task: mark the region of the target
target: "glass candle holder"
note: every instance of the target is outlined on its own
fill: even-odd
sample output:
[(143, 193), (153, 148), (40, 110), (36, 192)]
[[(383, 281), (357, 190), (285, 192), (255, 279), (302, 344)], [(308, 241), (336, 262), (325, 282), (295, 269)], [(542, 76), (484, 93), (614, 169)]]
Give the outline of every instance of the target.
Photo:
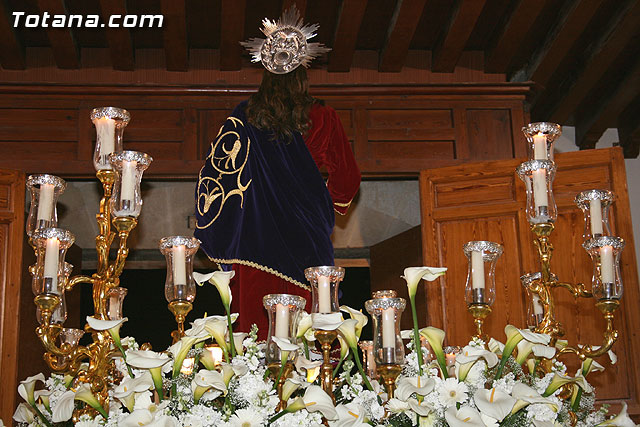
[(465, 288), (465, 300), (468, 305), (475, 304), (485, 304), (491, 306), (495, 300), (495, 268), (496, 262), (503, 252), (503, 248), (500, 244), (488, 241), (470, 241), (463, 246), (463, 251), (468, 260), (468, 273)]
[(35, 232), (32, 237), (37, 257), (36, 265), (34, 269), (33, 290), (35, 295), (48, 294), (52, 294), (61, 295), (65, 281), (65, 264), (64, 260), (67, 250), (73, 243), (75, 239), (72, 233), (66, 230), (58, 228), (47, 228)]
[(311, 284), (312, 290), (312, 300), (311, 313), (330, 313), (339, 311), (338, 292), (339, 284), (344, 277), (345, 270), (341, 267), (333, 266), (318, 266), (305, 269), (305, 276)]
[(81, 329), (69, 328), (63, 328), (60, 334), (60, 343), (63, 345), (67, 344), (72, 348), (76, 347), (81, 339), (85, 332)]
[(120, 108), (112, 107), (100, 107), (92, 110), (90, 117), (96, 129), (96, 141), (93, 162), (96, 170), (112, 170), (112, 165), (109, 160), (109, 156), (113, 153), (120, 153), (123, 149), (122, 138), (124, 129), (128, 124), (130, 120), (130, 115), (128, 111)]
[(588, 252), (592, 259), (594, 267), (592, 279), (592, 292), (595, 297), (601, 300), (621, 299), (623, 292), (623, 285), (620, 272), (619, 257), (625, 245), (624, 240), (618, 237), (604, 236), (603, 237), (593, 238), (582, 244), (583, 248)]
[(614, 195), (611, 191), (594, 189), (581, 192), (575, 197), (575, 204), (583, 211), (585, 224), (584, 232), (583, 236), (585, 240), (598, 237), (611, 235), (608, 212), (610, 207), (614, 200)]
[(58, 226), (57, 211), (57, 201), (59, 197), (66, 189), (66, 182), (62, 179), (53, 175), (42, 174), (29, 176), (26, 182), (26, 186), (30, 194), (30, 207), (26, 225), (26, 234), (31, 238), (35, 231), (47, 228), (54, 228)]
[(406, 306), (406, 301), (402, 298), (393, 298), (383, 297), (381, 298), (374, 298), (365, 302), (365, 307), (371, 316), (373, 321), (373, 350), (375, 362), (380, 365), (402, 364), (404, 360), (404, 347), (401, 336), (400, 329), (400, 318)]
[(525, 183), (527, 199), (526, 212), (530, 224), (549, 223), (555, 222), (557, 215), (557, 211), (552, 189), (552, 184), (556, 170), (556, 166), (552, 161), (546, 160), (530, 160), (519, 165), (516, 171), (521, 180)]
[(112, 165), (117, 173), (112, 195), (110, 200), (113, 217), (132, 217), (137, 218), (140, 214), (142, 203), (140, 188), (140, 184), (143, 173), (148, 167), (153, 159), (148, 155), (144, 153), (133, 151), (124, 151), (111, 154), (110, 159)]
[[(263, 297), (263, 304), (268, 313), (269, 325), (265, 354), (267, 363), (280, 363), (282, 355), (279, 348), (272, 338), (288, 339), (295, 344), (295, 330), (297, 326), (300, 314), (306, 305), (306, 300), (304, 297), (288, 294), (268, 294)], [(293, 359), (293, 353), (289, 356)]]
[(521, 282), (526, 291), (528, 304), (527, 305), (527, 326), (534, 329), (543, 320), (545, 312), (544, 307), (541, 302), (540, 297), (535, 293), (530, 291), (531, 284), (536, 281), (540, 281), (542, 276), (541, 272), (524, 274), (520, 278)]
[(123, 305), (124, 299), (127, 294), (128, 290), (122, 287), (111, 288), (107, 293), (107, 317), (111, 320), (119, 320), (123, 318)]
[(366, 373), (368, 377), (372, 378), (376, 378), (377, 374), (376, 369), (376, 365), (374, 355), (373, 345), (373, 341), (365, 340), (358, 343), (363, 355), (363, 362)]
[(557, 124), (548, 122), (538, 122), (534, 123), (531, 123), (521, 129), (528, 141), (528, 155), (530, 160), (554, 160), (553, 153), (554, 153), (553, 144), (557, 138), (561, 135), (561, 126)]
[(195, 282), (192, 276), (193, 272), (193, 258), (200, 245), (200, 241), (194, 237), (182, 236), (171, 236), (160, 239), (159, 247), (162, 254), (165, 255), (167, 266), (167, 273), (165, 285), (165, 296), (168, 302), (179, 301), (193, 302), (195, 298), (196, 292)]

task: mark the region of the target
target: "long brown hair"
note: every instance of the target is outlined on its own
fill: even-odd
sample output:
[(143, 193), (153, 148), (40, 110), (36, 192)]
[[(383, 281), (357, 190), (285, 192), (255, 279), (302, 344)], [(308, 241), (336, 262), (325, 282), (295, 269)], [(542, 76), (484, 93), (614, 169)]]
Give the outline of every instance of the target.
[(288, 142), (292, 141), (294, 132), (305, 134), (310, 126), (309, 113), (315, 100), (308, 92), (308, 83), (306, 71), (302, 65), (291, 72), (286, 74), (274, 74), (265, 70), (258, 92), (254, 94), (249, 98), (246, 110), (248, 122), (259, 129), (272, 133), (275, 138)]

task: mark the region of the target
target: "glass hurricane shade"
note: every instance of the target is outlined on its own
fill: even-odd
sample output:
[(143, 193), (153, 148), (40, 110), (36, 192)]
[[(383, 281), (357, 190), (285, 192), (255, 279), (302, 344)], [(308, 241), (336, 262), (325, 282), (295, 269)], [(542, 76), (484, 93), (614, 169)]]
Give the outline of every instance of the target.
[(594, 189), (581, 192), (575, 197), (575, 204), (583, 211), (584, 217), (584, 230), (583, 237), (585, 241), (595, 237), (610, 236), (611, 232), (609, 224), (609, 209), (614, 200), (614, 195), (611, 191)]
[(594, 297), (601, 300), (620, 299), (623, 293), (623, 285), (620, 272), (620, 255), (625, 245), (625, 241), (619, 237), (603, 236), (590, 239), (583, 244), (583, 247), (591, 257), (593, 262), (592, 291)]
[(535, 122), (523, 127), (522, 130), (527, 141), (528, 153), (529, 160), (554, 160), (554, 154), (553, 145), (555, 141), (561, 134), (561, 126), (557, 124), (548, 122)]
[(66, 189), (66, 182), (57, 176), (45, 174), (39, 175), (32, 175), (27, 178), (26, 187), (30, 195), (30, 207), (28, 217), (26, 223), (26, 234), (31, 238), (35, 231), (47, 228), (54, 228), (58, 226), (57, 211), (57, 201), (59, 197)]
[(111, 153), (110, 160), (113, 168), (116, 172), (116, 179), (110, 201), (112, 213), (113, 217), (131, 217), (136, 218), (140, 215), (142, 204), (140, 185), (143, 173), (148, 167), (153, 159), (148, 155), (144, 153), (133, 151), (124, 151), (117, 153)]
[(463, 251), (468, 260), (468, 271), (465, 288), (465, 300), (468, 305), (475, 304), (486, 304), (492, 306), (495, 300), (495, 270), (496, 262), (503, 252), (503, 248), (500, 244), (488, 241), (469, 241), (463, 247)]
[(371, 299), (365, 302), (365, 308), (370, 315), (373, 321), (373, 353), (375, 361), (378, 365), (401, 364), (404, 362), (404, 347), (400, 332), (400, 319), (406, 306), (406, 300), (402, 298), (381, 297)]
[(556, 170), (555, 163), (549, 160), (530, 160), (519, 165), (516, 170), (517, 174), (525, 184), (527, 200), (526, 209), (527, 218), (530, 224), (549, 223), (553, 223), (557, 218), (557, 210), (555, 201), (553, 196), (552, 185)]
[(195, 282), (192, 276), (193, 272), (193, 259), (200, 246), (200, 241), (194, 237), (182, 236), (171, 236), (160, 239), (159, 247), (162, 254), (166, 256), (167, 272), (165, 284), (165, 296), (168, 302), (179, 301), (184, 301), (193, 302), (196, 294), (196, 287)]
[[(528, 273), (520, 277), (521, 282), (527, 293), (527, 326), (531, 328), (537, 327), (543, 319), (545, 314), (545, 310), (541, 300), (538, 294), (530, 291), (529, 289), (534, 282), (542, 280), (542, 272), (536, 272), (534, 273)], [(550, 279), (555, 282), (557, 278), (552, 272)]]
[[(306, 300), (304, 297), (288, 294), (268, 294), (263, 297), (263, 305), (267, 312), (269, 325), (265, 353), (267, 363), (280, 363), (282, 357), (280, 349), (273, 339), (273, 337), (284, 339), (289, 339), (291, 343), (296, 343), (295, 332), (300, 316), (306, 305)], [(291, 353), (290, 357), (294, 357)]]
[(117, 287), (110, 289), (107, 293), (107, 317), (111, 320), (119, 320), (123, 318), (123, 305), (124, 299), (127, 293), (127, 288)]
[(35, 232), (32, 237), (37, 259), (35, 267), (32, 272), (33, 276), (32, 286), (35, 295), (48, 294), (52, 294), (61, 295), (65, 279), (64, 259), (68, 248), (72, 245), (75, 239), (72, 233), (66, 230), (58, 228), (47, 228)]
[(130, 119), (130, 115), (128, 111), (120, 108), (112, 107), (100, 107), (92, 110), (90, 117), (96, 129), (96, 141), (93, 160), (94, 166), (96, 170), (112, 170), (112, 165), (109, 160), (111, 153), (120, 153), (123, 149), (123, 132)]
[(312, 292), (312, 300), (311, 313), (330, 313), (339, 311), (338, 292), (339, 284), (344, 277), (345, 270), (341, 267), (333, 266), (318, 266), (305, 269), (305, 276), (311, 284)]

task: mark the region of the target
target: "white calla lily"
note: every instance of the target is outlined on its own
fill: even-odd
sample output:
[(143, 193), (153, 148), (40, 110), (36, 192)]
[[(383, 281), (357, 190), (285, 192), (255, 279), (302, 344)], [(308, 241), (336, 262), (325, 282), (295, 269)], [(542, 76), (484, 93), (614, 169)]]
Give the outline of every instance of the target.
[(410, 398), (407, 402), (408, 405), (411, 410), (421, 417), (426, 417), (430, 415), (434, 410), (434, 408), (432, 404), (424, 400), (420, 401), (414, 398)]
[(109, 417), (107, 413), (91, 390), (90, 384), (82, 383), (78, 388), (75, 393), (75, 400), (79, 400), (84, 402), (96, 410), (106, 419)]
[(447, 268), (441, 268), (429, 267), (423, 266), (425, 267), (411, 267), (405, 268), (402, 278), (406, 281), (410, 298), (415, 298), (420, 280), (434, 281), (439, 277), (445, 274)]
[(532, 348), (532, 351), (535, 357), (542, 358), (551, 359), (555, 356), (556, 352), (557, 351), (555, 347), (547, 346), (549, 345), (538, 344), (534, 344)]
[[(228, 344), (226, 339), (227, 327), (227, 322), (221, 318), (217, 318), (209, 321), (205, 324), (205, 328), (208, 333), (212, 336), (218, 345), (222, 348), (225, 355), (228, 351)], [(224, 358), (228, 360), (228, 356)]]
[(63, 393), (58, 399), (54, 408), (52, 415), (52, 422), (57, 423), (68, 421), (72, 417), (74, 409), (75, 396), (75, 392), (70, 390)]
[(304, 356), (305, 355), (299, 354), (295, 361), (295, 367), (299, 374), (303, 375), (307, 375), (307, 371), (317, 368), (322, 365), (322, 360), (311, 361)]
[(214, 271), (214, 272), (203, 274), (195, 272), (193, 274), (194, 280), (201, 286), (207, 281), (215, 286), (219, 293), (223, 304), (225, 307), (229, 307), (232, 301), (232, 296), (229, 285), (231, 280), (235, 275), (235, 271)]
[(221, 373), (217, 371), (211, 371), (204, 369), (198, 372), (194, 377), (191, 384), (191, 389), (193, 394), (194, 402), (197, 404), (204, 393), (212, 388), (222, 392), (225, 396), (227, 393), (227, 386)]
[(179, 374), (183, 364), (184, 360), (195, 343), (203, 341), (207, 339), (207, 335), (195, 336), (188, 336), (184, 335), (178, 342), (171, 346), (169, 350), (173, 356), (174, 361), (173, 366), (173, 378), (176, 378)]
[(21, 397), (28, 403), (33, 406), (35, 405), (34, 389), (38, 381), (45, 383), (45, 376), (41, 373), (36, 374), (38, 375), (31, 376), (20, 382), (20, 384), (18, 387), (18, 392)]
[(135, 400), (134, 395), (154, 388), (154, 383), (151, 373), (149, 371), (145, 371), (142, 375), (134, 378), (124, 378), (118, 386), (114, 390), (113, 396), (122, 402), (131, 413)]
[(474, 402), (481, 413), (502, 422), (505, 417), (509, 415), (517, 400), (508, 394), (495, 388), (489, 390), (483, 389), (478, 389), (474, 394)]
[(338, 328), (338, 331), (345, 340), (349, 347), (353, 349), (357, 347), (358, 340), (358, 336), (356, 330), (358, 322), (355, 318), (349, 318), (351, 319), (344, 320)]
[(394, 393), (394, 397), (402, 401), (407, 401), (414, 393), (420, 396), (424, 396), (432, 392), (435, 386), (436, 381), (432, 378), (416, 376), (417, 377), (400, 377), (396, 383), (396, 389)]
[(542, 404), (546, 404), (550, 406), (554, 412), (558, 410), (558, 405), (554, 401), (542, 396), (534, 389), (523, 383), (518, 382), (513, 386), (511, 394), (517, 401), (512, 410), (513, 414), (529, 404), (534, 404), (538, 403)]
[(573, 383), (577, 384), (581, 388), (586, 392), (591, 392), (592, 388), (587, 382), (585, 378), (580, 374), (575, 377), (566, 376), (555, 373), (550, 383), (542, 395), (543, 397), (547, 397), (552, 395), (561, 387), (566, 384)]
[(485, 360), (489, 368), (492, 368), (499, 363), (499, 359), (495, 353), (485, 350), (486, 349), (470, 346), (465, 346), (462, 350), (462, 352), (456, 356), (456, 376), (460, 381), (464, 381), (474, 364), (481, 358)]
[(320, 412), (328, 421), (336, 420), (338, 417), (332, 398), (318, 386), (314, 385), (310, 385), (305, 391), (303, 399), (307, 411), (312, 412)]
[(129, 319), (125, 318), (114, 320), (102, 320), (91, 316), (87, 316), (86, 320), (90, 328), (96, 331), (103, 331), (107, 330), (112, 329), (119, 326), (123, 323)]
[(597, 425), (598, 426), (606, 426), (627, 427), (636, 427), (636, 425), (630, 418), (627, 412), (627, 403), (623, 401), (622, 404), (622, 409), (618, 415)]
[(441, 371), (443, 378), (448, 378), (447, 370), (444, 352), (442, 347), (444, 340), (445, 336), (445, 332), (443, 330), (430, 326), (420, 330), (420, 334), (426, 338), (430, 345), (432, 350), (435, 355)]
[(355, 333), (358, 338), (360, 338), (363, 327), (367, 325), (368, 321), (368, 315), (363, 314), (361, 310), (359, 311), (345, 305), (340, 306), (340, 310), (350, 315), (351, 319), (355, 319), (357, 322), (355, 326)]
[(485, 425), (481, 418), (480, 413), (475, 409), (469, 406), (462, 406), (458, 411), (454, 405), (445, 411), (445, 418), (450, 427), (467, 427), (471, 426), (476, 427), (485, 427)]
[(233, 336), (234, 345), (236, 349), (238, 355), (242, 355), (244, 354), (244, 350), (243, 343), (245, 339), (249, 334), (245, 332), (235, 332), (234, 331)]
[(273, 342), (274, 341), (281, 351), (288, 351), (286, 352), (296, 351), (299, 349), (299, 345), (291, 343), (290, 339), (285, 338), (281, 338), (274, 336), (272, 338)]
[(134, 350), (127, 352), (127, 363), (130, 365), (139, 369), (145, 369), (149, 370), (159, 397), (162, 401), (163, 395), (163, 388), (162, 369), (171, 359), (166, 354), (154, 352), (149, 350)]
[(353, 402), (336, 406), (336, 411), (338, 416), (337, 420), (331, 423), (332, 427), (346, 427), (369, 426), (367, 422), (366, 411), (362, 406)]
[(505, 346), (502, 342), (498, 341), (493, 338), (490, 338), (488, 345), (489, 350), (497, 355), (502, 355), (502, 354), (504, 350)]
[(35, 421), (36, 415), (32, 407), (25, 403), (20, 403), (17, 407), (15, 411), (13, 416), (13, 420), (19, 423), (25, 423), (31, 425)]
[(296, 338), (302, 338), (305, 334), (312, 326), (312, 318), (310, 314), (305, 311), (303, 311), (300, 316), (296, 328)]
[(316, 330), (327, 330), (325, 331), (335, 330), (339, 328), (343, 321), (342, 316), (338, 311), (334, 313), (312, 313), (312, 328)]

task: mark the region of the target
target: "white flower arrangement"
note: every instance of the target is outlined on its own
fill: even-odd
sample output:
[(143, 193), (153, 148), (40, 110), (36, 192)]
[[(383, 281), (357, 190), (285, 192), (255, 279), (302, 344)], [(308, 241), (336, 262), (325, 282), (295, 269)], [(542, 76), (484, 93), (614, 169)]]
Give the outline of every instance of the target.
[[(57, 426), (106, 427), (124, 426), (194, 427), (321, 426), (437, 426), (465, 427), (522, 426), (549, 427), (572, 425), (583, 427), (606, 426), (636, 426), (626, 413), (626, 403), (619, 415), (608, 419), (606, 405), (596, 410), (594, 390), (585, 379), (589, 373), (602, 367), (588, 358), (574, 377), (566, 374), (566, 366), (554, 358), (555, 349), (548, 346), (550, 337), (508, 325), (505, 329), (507, 339), (504, 345), (493, 338), (488, 344), (476, 338), (462, 349), (455, 360), (455, 376), (447, 368), (443, 349), (444, 331), (431, 327), (413, 331), (403, 371), (397, 379), (394, 396), (390, 398), (377, 380), (364, 375), (357, 348), (360, 333), (366, 321), (359, 311), (342, 307), (351, 317), (346, 320), (301, 316), (308, 325), (296, 329), (302, 341), (311, 325), (338, 330), (346, 348), (334, 375), (334, 401), (320, 386), (320, 381), (305, 374), (318, 365), (304, 358), (303, 347), (284, 339), (277, 342), (283, 352), (297, 353), (297, 367), (283, 384), (281, 397), (276, 390), (277, 381), (264, 364), (264, 345), (257, 342), (257, 329), (255, 325), (242, 342), (233, 344), (232, 324), (236, 317), (227, 310), (227, 316), (198, 319), (182, 339), (163, 353), (141, 350), (133, 338), (119, 338), (119, 325), (104, 325), (114, 339), (114, 349), (121, 349), (113, 361), (112, 375), (105, 379), (109, 385), (109, 407), (102, 407), (88, 385), (73, 377), (54, 374), (46, 379), (41, 373), (20, 383), (19, 393), (26, 400), (15, 410), (14, 419), (20, 426)], [(224, 350), (225, 362), (217, 363), (207, 358), (205, 341), (215, 342)], [(427, 362), (420, 356), (427, 353), (417, 336), (425, 337), (435, 358)], [(413, 286), (425, 269), (415, 274), (405, 274)], [(193, 370), (185, 371), (183, 367), (186, 358), (193, 358)], [(45, 388), (35, 390), (41, 381)], [(287, 405), (282, 410), (281, 398)]]

